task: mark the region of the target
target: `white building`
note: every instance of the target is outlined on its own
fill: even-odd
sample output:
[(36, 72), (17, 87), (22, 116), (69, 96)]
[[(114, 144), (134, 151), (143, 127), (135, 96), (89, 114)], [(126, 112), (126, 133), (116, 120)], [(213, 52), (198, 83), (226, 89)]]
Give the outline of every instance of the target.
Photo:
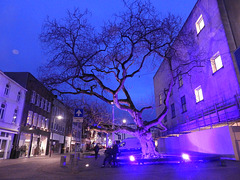
[(24, 104), (25, 99), (25, 95), (27, 90), (10, 78), (0, 71), (0, 159), (6, 159), (10, 157), (10, 155), (13, 145), (14, 138), (15, 134), (18, 134), (19, 130), (19, 126), (21, 121)]

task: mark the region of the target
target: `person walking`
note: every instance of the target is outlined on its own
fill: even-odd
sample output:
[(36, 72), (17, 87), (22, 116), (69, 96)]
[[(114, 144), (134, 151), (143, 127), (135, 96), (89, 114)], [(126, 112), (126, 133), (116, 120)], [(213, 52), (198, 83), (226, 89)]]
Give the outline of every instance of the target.
[(98, 157), (99, 147), (97, 142), (94, 148), (95, 154), (95, 161)]
[(119, 148), (117, 143), (116, 140), (113, 146), (113, 151), (112, 149), (113, 153), (113, 166), (116, 167), (117, 163), (117, 155), (119, 152)]

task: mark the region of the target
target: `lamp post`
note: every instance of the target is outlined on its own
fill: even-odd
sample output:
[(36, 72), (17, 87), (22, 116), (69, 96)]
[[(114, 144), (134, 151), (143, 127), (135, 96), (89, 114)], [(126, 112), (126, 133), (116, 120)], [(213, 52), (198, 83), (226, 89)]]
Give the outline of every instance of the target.
[(53, 144), (53, 134), (54, 130), (55, 120), (56, 118), (60, 120), (64, 118), (60, 115), (59, 115), (55, 117), (54, 118), (53, 125), (51, 129), (51, 136), (52, 136), (51, 140), (51, 144), (49, 157), (51, 157)]
[[(114, 129), (114, 104), (115, 103), (111, 102), (112, 106), (112, 129)], [(112, 132), (112, 145), (114, 142), (114, 132)]]
[[(127, 119), (123, 119), (122, 123), (123, 121), (123, 126), (125, 126), (127, 121), (125, 120)], [(125, 139), (125, 133), (122, 133), (122, 139)], [(124, 136), (124, 137), (123, 138), (123, 136)]]

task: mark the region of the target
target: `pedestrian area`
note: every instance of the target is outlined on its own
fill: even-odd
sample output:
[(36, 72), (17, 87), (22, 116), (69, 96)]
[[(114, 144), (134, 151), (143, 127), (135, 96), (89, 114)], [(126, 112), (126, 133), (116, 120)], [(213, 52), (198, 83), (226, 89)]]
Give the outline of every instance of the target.
[(72, 166), (70, 162), (70, 154), (64, 155), (66, 158), (66, 164), (60, 163), (62, 155), (54, 155), (51, 157), (46, 156), (44, 157), (38, 157), (14, 159), (0, 160), (0, 180), (11, 179), (61, 179), (73, 179), (96, 180), (129, 180), (145, 180), (172, 179), (176, 180), (181, 179), (194, 179), (205, 180), (209, 179), (213, 180), (215, 179), (219, 180), (223, 179), (240, 180), (240, 162), (227, 160), (226, 164), (222, 164), (218, 161), (194, 163), (189, 162), (187, 163), (162, 163), (151, 165), (136, 165), (138, 164), (130, 165), (127, 164), (114, 168), (107, 166), (105, 168), (101, 168), (104, 157), (103, 153), (101, 151), (100, 156), (97, 160), (90, 154), (81, 154), (79, 162), (79, 166)]

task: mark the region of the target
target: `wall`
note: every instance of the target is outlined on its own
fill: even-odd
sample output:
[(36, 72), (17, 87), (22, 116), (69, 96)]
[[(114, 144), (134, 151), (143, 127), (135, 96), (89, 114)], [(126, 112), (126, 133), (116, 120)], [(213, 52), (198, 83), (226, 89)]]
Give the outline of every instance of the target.
[(232, 136), (230, 132), (232, 127), (225, 126), (223, 127), (217, 128), (200, 131), (187, 134), (181, 135), (178, 137), (159, 138), (159, 149), (161, 152), (186, 151), (193, 151), (197, 152), (214, 154), (229, 155), (234, 155), (234, 149), (232, 141)]

